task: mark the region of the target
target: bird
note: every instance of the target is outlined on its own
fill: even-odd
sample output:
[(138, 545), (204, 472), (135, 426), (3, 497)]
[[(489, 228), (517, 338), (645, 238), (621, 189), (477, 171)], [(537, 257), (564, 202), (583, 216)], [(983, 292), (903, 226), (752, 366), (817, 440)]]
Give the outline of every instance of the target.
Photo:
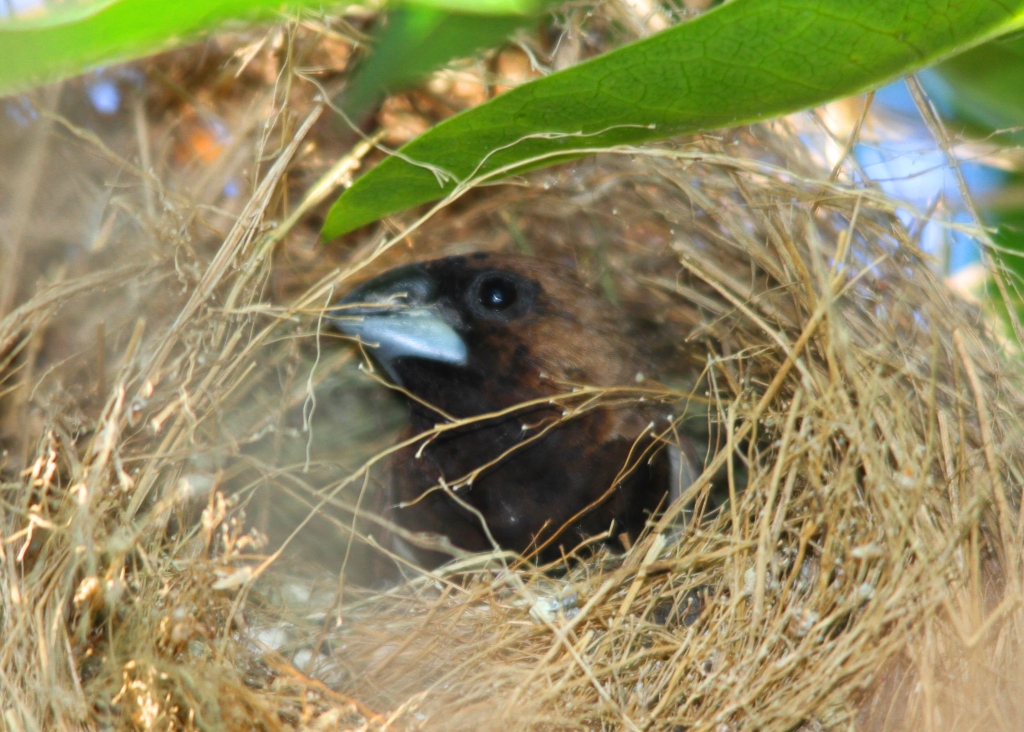
[(356, 340), (404, 396), (409, 406), (409, 423), (391, 460), (384, 486), (381, 513), (394, 528), (387, 542), (400, 558), (431, 570), (463, 552), (511, 551), (543, 563), (554, 563), (596, 538), (631, 545), (657, 511), (678, 497), (702, 472), (696, 445), (676, 430), (669, 406), (641, 387), (653, 369), (631, 338), (622, 312), (583, 281), (573, 269), (551, 261), (514, 254), (478, 252), (397, 266), (361, 284), (331, 306), (328, 318), (343, 335)]

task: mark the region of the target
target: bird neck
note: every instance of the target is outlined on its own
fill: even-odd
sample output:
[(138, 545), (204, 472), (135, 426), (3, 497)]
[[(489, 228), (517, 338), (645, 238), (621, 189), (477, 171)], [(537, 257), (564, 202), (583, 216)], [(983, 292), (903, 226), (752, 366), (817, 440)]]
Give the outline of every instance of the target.
[(409, 401), (413, 426), (431, 427), (447, 416), (462, 420), (504, 410), (519, 404), (552, 395), (538, 387), (536, 380), (519, 377), (499, 376), (478, 369), (453, 367), (445, 364), (425, 361), (418, 361), (407, 366), (399, 362), (397, 369), (400, 384), (417, 399)]

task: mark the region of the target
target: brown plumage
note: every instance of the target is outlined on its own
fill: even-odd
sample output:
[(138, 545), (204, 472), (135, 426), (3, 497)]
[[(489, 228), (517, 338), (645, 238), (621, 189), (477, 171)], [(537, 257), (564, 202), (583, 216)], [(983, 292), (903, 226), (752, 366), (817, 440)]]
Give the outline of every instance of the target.
[[(411, 395), (408, 438), (448, 423), (427, 442), (400, 450), (392, 459), (384, 513), (406, 531), (391, 540), (398, 551), (429, 567), (448, 558), (416, 538), (423, 533), (441, 534), (462, 550), (483, 551), (497, 546), (526, 554), (538, 549), (541, 560), (551, 560), (588, 538), (608, 531), (636, 538), (650, 516), (693, 479), (696, 451), (684, 437), (671, 451), (651, 436), (668, 428), (671, 417), (664, 404), (638, 401), (637, 385), (652, 370), (628, 338), (621, 314), (568, 269), (544, 261), (508, 255), (476, 254), (397, 267), (363, 284), (340, 302), (332, 314), (340, 330), (359, 339), (392, 379)], [(574, 388), (617, 387), (626, 391), (566, 398)]]

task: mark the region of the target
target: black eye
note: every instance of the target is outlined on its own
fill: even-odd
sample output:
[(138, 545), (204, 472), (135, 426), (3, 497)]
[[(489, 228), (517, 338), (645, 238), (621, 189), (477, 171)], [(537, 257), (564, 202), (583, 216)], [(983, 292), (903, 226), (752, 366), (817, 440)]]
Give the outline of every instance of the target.
[(518, 295), (515, 283), (503, 277), (494, 276), (484, 279), (481, 283), (478, 291), (480, 305), (487, 310), (499, 312), (506, 310), (514, 305)]

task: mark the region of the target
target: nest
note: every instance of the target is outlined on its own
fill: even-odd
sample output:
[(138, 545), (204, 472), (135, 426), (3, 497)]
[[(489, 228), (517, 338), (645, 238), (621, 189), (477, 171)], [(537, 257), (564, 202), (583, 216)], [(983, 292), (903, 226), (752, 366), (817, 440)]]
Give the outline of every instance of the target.
[[(349, 173), (378, 154), (340, 134), (292, 64), (343, 66), (352, 45), (335, 30), (311, 22), (264, 37), (220, 36), (203, 56), (169, 53), (146, 66), (150, 86), (101, 137), (79, 113), (83, 81), (36, 98), (46, 123), (6, 134), (5, 160), (26, 149), (36, 167), (6, 183), (27, 200), (15, 257), (6, 258), (0, 327), (2, 438), (0, 727), (11, 732), (48, 729), (613, 729), (652, 730), (1011, 729), (1020, 712), (1020, 496), (1024, 478), (1024, 385), (981, 309), (953, 295), (894, 212), (899, 204), (822, 159), (823, 133), (810, 114), (641, 149), (620, 149), (469, 193), (411, 229), (412, 215), (367, 228), (328, 248), (315, 243), (324, 201), (305, 194), (342, 157)], [(359, 498), (379, 484), (382, 456), (403, 422), (401, 402), (360, 366), (362, 356), (323, 327), (322, 308), (363, 277), (402, 261), (478, 249), (515, 250), (568, 262), (621, 306), (660, 370), (655, 397), (677, 403), (716, 436), (705, 473), (684, 498), (701, 504), (720, 475), (731, 498), (723, 510), (679, 527), (677, 504), (623, 555), (605, 547), (557, 572), (498, 556), (472, 556), (388, 590), (371, 590), (354, 580), (377, 545)], [(449, 108), (413, 94), (386, 103), (387, 134), (401, 136), (401, 121), (447, 114), (458, 94), (486, 87), (486, 74), (471, 64), (440, 80)], [(230, 132), (206, 140), (210, 114)], [(491, 65), (515, 67), (515, 48)]]

